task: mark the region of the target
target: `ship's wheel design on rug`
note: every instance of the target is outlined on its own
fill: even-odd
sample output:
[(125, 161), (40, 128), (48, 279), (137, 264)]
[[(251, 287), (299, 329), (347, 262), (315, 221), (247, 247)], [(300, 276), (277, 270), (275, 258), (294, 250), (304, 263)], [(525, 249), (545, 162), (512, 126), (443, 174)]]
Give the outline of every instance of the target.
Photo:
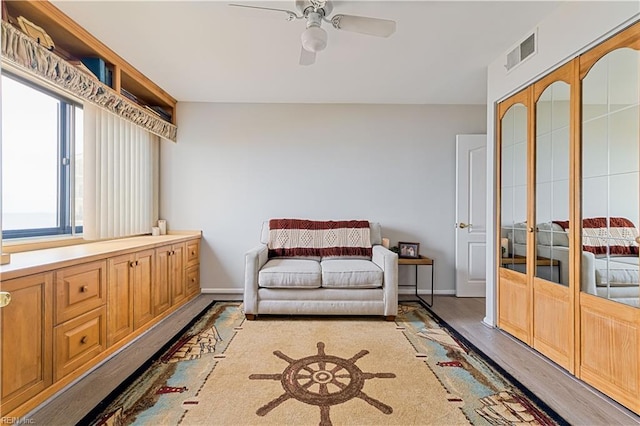
[(385, 414), (392, 414), (393, 408), (365, 394), (362, 390), (366, 380), (376, 378), (396, 378), (394, 373), (370, 373), (364, 372), (355, 364), (357, 360), (368, 354), (368, 350), (362, 350), (352, 357), (348, 359), (326, 354), (324, 342), (317, 342), (317, 354), (299, 359), (293, 359), (279, 351), (273, 351), (274, 355), (289, 363), (282, 373), (274, 374), (251, 374), (248, 379), (257, 380), (276, 380), (280, 381), (285, 392), (281, 395), (258, 409), (255, 413), (260, 416), (265, 416), (272, 410), (284, 402), (292, 398), (304, 403), (320, 407), (320, 426), (331, 426), (330, 413), (330, 407), (346, 402), (354, 398), (360, 398)]

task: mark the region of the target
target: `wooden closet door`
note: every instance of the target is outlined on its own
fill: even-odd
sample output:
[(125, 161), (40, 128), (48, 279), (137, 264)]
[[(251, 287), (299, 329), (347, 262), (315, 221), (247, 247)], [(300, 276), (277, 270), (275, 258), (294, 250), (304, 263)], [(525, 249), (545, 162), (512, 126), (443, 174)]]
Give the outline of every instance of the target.
[(498, 291), (498, 327), (506, 331), (526, 343), (531, 344), (531, 286), (527, 277), (528, 272), (531, 267), (529, 260), (531, 256), (529, 205), (529, 176), (530, 124), (528, 109), (531, 89), (526, 89), (498, 105), (498, 116), (497, 131), (500, 149), (498, 156), (500, 189), (499, 193), (498, 240), (504, 242), (500, 245)]
[(579, 320), (578, 376), (636, 412), (640, 413), (640, 303), (638, 243), (638, 228), (640, 224), (640, 22), (635, 24), (594, 48), (580, 57), (581, 99), (580, 133), (581, 151), (581, 188), (580, 219), (582, 240), (574, 262), (580, 267)]
[(534, 234), (535, 260), (532, 279), (533, 291), (532, 346), (537, 350), (570, 372), (574, 371), (574, 299), (573, 284), (574, 274), (571, 267), (572, 244), (569, 233), (560, 223), (569, 224), (575, 204), (574, 185), (572, 178), (574, 163), (571, 159), (574, 152), (572, 116), (575, 112), (574, 94), (577, 83), (577, 61), (573, 60), (533, 85), (534, 131), (534, 144), (535, 160), (532, 172), (535, 176), (534, 197), (534, 216), (535, 230)]

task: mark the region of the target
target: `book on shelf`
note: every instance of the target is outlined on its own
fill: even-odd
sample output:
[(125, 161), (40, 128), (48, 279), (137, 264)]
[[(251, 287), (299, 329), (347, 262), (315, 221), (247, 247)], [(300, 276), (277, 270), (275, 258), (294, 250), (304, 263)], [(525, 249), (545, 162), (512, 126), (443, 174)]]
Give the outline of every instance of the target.
[(73, 59), (68, 60), (68, 64), (69, 63), (75, 67), (82, 71), (89, 76), (97, 80), (98, 78), (90, 69), (86, 67), (86, 66), (82, 61)]
[(163, 119), (170, 122), (172, 117), (170, 113), (168, 112), (163, 108), (159, 106), (148, 106), (154, 113)]
[(130, 100), (136, 103), (139, 103), (137, 96), (136, 96), (130, 92), (123, 88), (121, 88), (121, 94)]
[(151, 113), (153, 115), (159, 118), (163, 118), (161, 115), (148, 105), (144, 105), (143, 108), (147, 111)]

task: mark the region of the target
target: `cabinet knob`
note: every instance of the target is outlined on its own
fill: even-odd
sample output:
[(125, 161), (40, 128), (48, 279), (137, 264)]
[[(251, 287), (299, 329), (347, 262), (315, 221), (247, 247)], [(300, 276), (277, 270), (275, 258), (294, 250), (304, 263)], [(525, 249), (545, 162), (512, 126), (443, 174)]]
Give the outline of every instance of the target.
[(130, 266), (131, 268), (135, 267), (135, 262), (133, 261), (130, 262)]
[(192, 251), (191, 254), (193, 256), (195, 256), (196, 252), (195, 254), (195, 251)]
[(80, 292), (84, 293), (88, 291), (88, 286), (85, 285), (80, 288)]
[(191, 282), (194, 283), (196, 282), (196, 279), (195, 278), (191, 278)]
[(11, 293), (3, 291), (1, 292), (0, 293), (0, 308), (3, 307), (7, 306), (11, 301)]
[(81, 345), (82, 344), (86, 344), (87, 340), (88, 340), (87, 336), (83, 336), (80, 340)]

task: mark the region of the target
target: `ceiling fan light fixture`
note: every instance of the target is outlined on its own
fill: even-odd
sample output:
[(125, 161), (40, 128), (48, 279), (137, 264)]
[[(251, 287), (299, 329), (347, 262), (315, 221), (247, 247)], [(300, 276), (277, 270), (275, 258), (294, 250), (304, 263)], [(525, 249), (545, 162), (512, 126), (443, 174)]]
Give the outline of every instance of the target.
[(310, 52), (317, 52), (321, 51), (326, 48), (327, 44), (327, 35), (326, 31), (318, 26), (310, 26), (303, 32), (301, 37), (302, 43), (304, 49)]

